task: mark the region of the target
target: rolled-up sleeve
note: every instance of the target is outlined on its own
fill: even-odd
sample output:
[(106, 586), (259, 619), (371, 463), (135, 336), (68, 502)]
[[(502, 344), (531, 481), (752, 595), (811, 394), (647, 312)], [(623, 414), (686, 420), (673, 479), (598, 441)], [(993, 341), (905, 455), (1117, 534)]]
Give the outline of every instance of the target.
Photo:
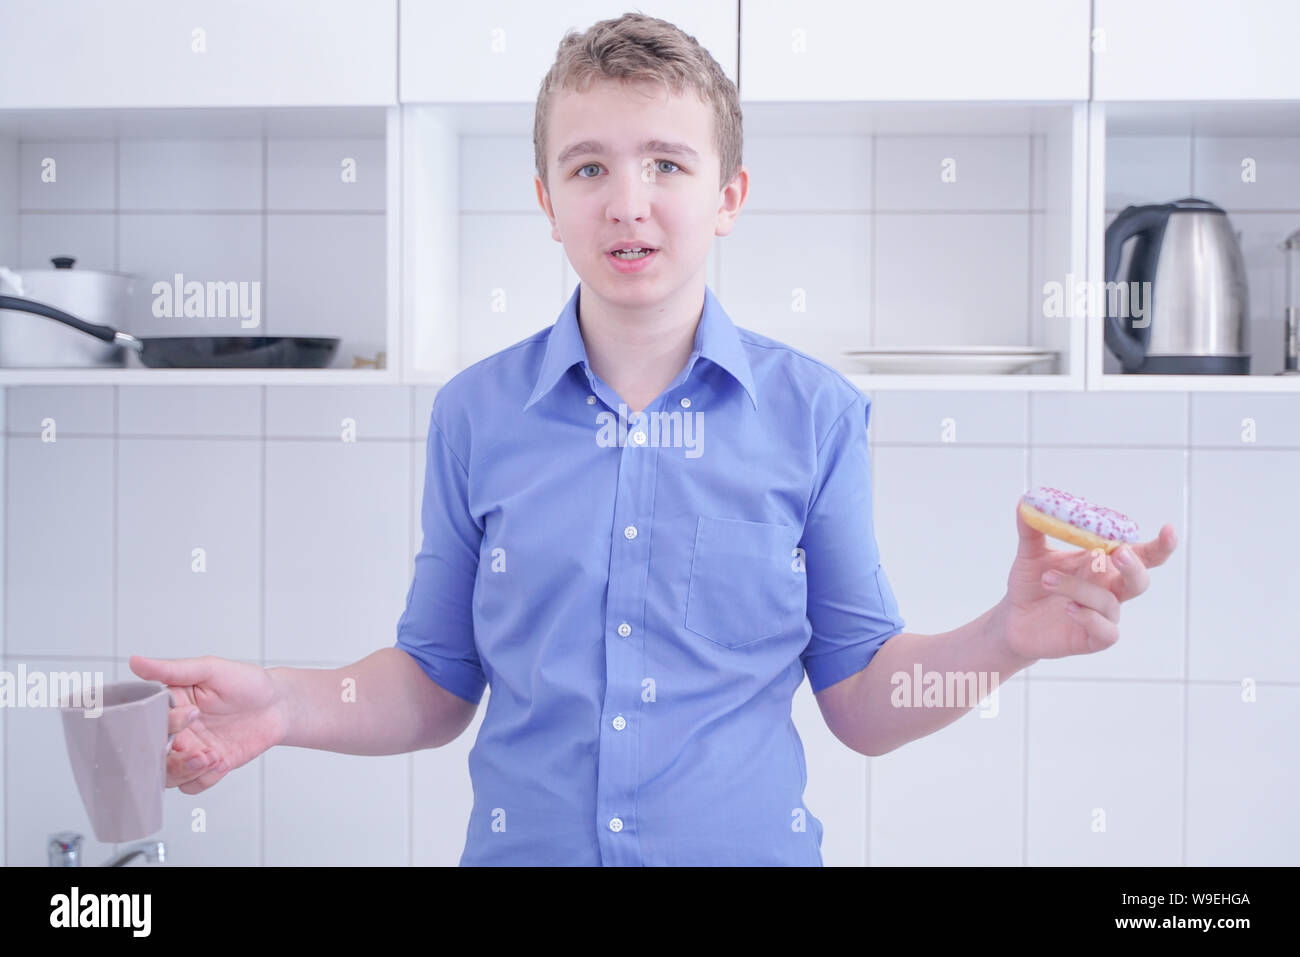
[(472, 605), (482, 533), (468, 507), (468, 471), (437, 424), (436, 401), (427, 438), (426, 470), (421, 514), (423, 544), (415, 560), (414, 576), (398, 626), (396, 646), (411, 655), (435, 683), (471, 703), (478, 704), (487, 683), (475, 644)]
[(831, 427), (818, 449), (818, 473), (802, 540), (807, 578), (807, 614), (811, 627), (811, 638), (801, 657), (814, 694), (865, 668), (885, 641), (903, 631), (905, 624), (881, 562), (874, 531), (867, 423), (870, 415), (870, 402), (860, 391)]

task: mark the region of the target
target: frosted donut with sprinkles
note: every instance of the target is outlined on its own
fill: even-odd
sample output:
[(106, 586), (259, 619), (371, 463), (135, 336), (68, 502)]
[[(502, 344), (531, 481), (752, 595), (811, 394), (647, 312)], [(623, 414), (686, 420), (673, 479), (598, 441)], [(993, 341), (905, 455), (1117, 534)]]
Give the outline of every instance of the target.
[(1040, 486), (1023, 494), (1020, 504), (1019, 511), (1026, 524), (1054, 538), (1088, 549), (1101, 548), (1108, 554), (1123, 543), (1136, 543), (1139, 535), (1137, 524), (1127, 516), (1052, 487)]

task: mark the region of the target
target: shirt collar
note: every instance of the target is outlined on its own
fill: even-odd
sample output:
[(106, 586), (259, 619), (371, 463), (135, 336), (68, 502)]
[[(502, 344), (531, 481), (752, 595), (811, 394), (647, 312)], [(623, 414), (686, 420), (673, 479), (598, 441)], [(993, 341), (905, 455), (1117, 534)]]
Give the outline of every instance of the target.
[[(696, 331), (692, 355), (708, 359), (725, 370), (745, 388), (755, 409), (757, 400), (752, 371), (735, 326), (706, 284), (703, 309)], [(525, 411), (554, 387), (560, 377), (576, 363), (587, 364), (587, 354), (578, 323), (578, 309), (581, 287), (579, 283), (548, 334), (546, 349), (534, 389), (524, 407)]]

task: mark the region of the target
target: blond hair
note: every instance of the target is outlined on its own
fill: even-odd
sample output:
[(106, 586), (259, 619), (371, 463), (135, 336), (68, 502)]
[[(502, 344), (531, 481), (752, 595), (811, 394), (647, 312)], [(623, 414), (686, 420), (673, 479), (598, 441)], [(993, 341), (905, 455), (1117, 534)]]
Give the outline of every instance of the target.
[(715, 149), (720, 159), (720, 188), (740, 171), (742, 143), (742, 116), (737, 88), (713, 57), (695, 39), (670, 22), (632, 11), (617, 18), (598, 21), (583, 33), (571, 29), (560, 42), (555, 61), (541, 83), (536, 106), (533, 137), (537, 175), (549, 191), (547, 162), (548, 126), (553, 96), (560, 90), (588, 91), (596, 81), (629, 83), (641, 81), (659, 82), (678, 96), (688, 87), (713, 108)]

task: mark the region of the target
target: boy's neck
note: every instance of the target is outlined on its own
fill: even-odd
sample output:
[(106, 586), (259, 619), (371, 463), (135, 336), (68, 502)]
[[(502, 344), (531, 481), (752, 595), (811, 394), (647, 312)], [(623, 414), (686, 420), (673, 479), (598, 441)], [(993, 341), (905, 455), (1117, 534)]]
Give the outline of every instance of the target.
[(641, 411), (668, 387), (685, 366), (692, 352), (698, 323), (702, 315), (705, 286), (702, 276), (698, 282), (689, 284), (649, 310), (625, 309), (602, 300), (584, 283), (579, 296), (579, 326), (592, 370), (615, 391), (633, 414)]

